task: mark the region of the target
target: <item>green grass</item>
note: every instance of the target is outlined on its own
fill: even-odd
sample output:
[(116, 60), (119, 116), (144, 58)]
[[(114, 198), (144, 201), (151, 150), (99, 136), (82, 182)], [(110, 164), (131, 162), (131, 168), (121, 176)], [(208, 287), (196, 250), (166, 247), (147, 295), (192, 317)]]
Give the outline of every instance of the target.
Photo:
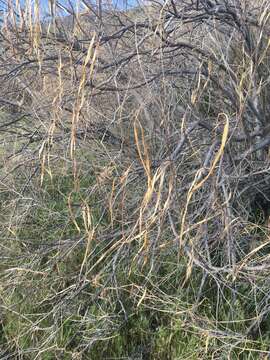
[[(251, 322), (245, 319), (256, 317), (256, 303), (250, 301), (250, 287), (239, 282), (234, 284), (236, 294), (233, 298), (231, 289), (225, 286), (221, 290), (217, 286), (215, 280), (208, 276), (203, 286), (201, 298), (197, 297), (203, 274), (199, 269), (194, 268), (190, 278), (186, 281), (186, 273), (187, 263), (184, 258), (179, 263), (177, 251), (171, 250), (161, 250), (152, 270), (149, 263), (139, 266), (127, 256), (128, 251), (137, 254), (139, 247), (136, 243), (120, 250), (116, 271), (114, 270), (115, 252), (113, 251), (93, 270), (89, 270), (106, 250), (109, 245), (99, 240), (98, 235), (110, 225), (106, 209), (102, 207), (99, 193), (89, 191), (95, 184), (95, 174), (80, 179), (80, 187), (74, 190), (74, 179), (71, 173), (59, 176), (46, 177), (34, 205), (18, 228), (12, 252), (18, 256), (18, 261), (2, 265), (2, 278), (1, 299), (3, 315), (0, 334), (2, 347), (21, 355), (23, 359), (73, 359), (75, 355), (85, 359), (112, 359), (116, 358), (160, 360), (181, 359), (211, 359), (216, 356), (220, 359), (226, 359), (230, 343), (234, 344), (231, 348), (230, 359), (259, 359), (260, 351), (267, 351), (270, 330), (267, 318), (262, 322), (263, 336), (257, 333), (254, 338), (236, 340), (236, 334), (244, 334)], [(81, 205), (86, 203), (91, 205), (91, 216), (92, 226), (97, 227), (97, 236), (92, 243), (85, 272), (81, 273), (85, 254), (85, 240), (86, 230)], [(258, 303), (263, 299), (264, 293), (258, 293), (256, 298)], [(60, 241), (70, 241), (66, 246), (57, 245)], [(217, 293), (221, 297), (222, 301), (217, 301)]]

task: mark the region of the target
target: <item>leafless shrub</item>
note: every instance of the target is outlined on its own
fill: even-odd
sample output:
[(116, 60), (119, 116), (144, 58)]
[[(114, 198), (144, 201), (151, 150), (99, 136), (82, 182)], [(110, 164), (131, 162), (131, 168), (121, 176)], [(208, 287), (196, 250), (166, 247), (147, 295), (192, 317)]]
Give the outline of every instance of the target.
[[(246, 350), (246, 342), (251, 341), (251, 352), (270, 355), (268, 349), (258, 347), (253, 340), (258, 338), (269, 312), (269, 258), (269, 230), (265, 222), (270, 209), (269, 148), (270, 87), (269, 82), (270, 49), (269, 0), (257, 2), (247, 0), (149, 1), (145, 6), (124, 11), (100, 6), (96, 9), (89, 2), (81, 1), (87, 11), (77, 13), (71, 5), (65, 9), (69, 16), (63, 17), (56, 12), (64, 5), (53, 1), (49, 20), (41, 21), (38, 9), (9, 7), (1, 28), (0, 87), (2, 159), (1, 192), (7, 200), (2, 202), (3, 268), (3, 299), (11, 298), (17, 288), (24, 295), (31, 282), (50, 290), (34, 293), (35, 321), (29, 316), (17, 338), (8, 339), (18, 353), (23, 352), (19, 339), (24, 334), (41, 330), (44, 319), (53, 319), (51, 337), (37, 337), (37, 346), (30, 349), (34, 359), (57, 347), (53, 341), (59, 332), (62, 313), (67, 320), (74, 314), (85, 316), (75, 331), (83, 336), (76, 349), (81, 356), (96, 343), (116, 333), (129, 315), (123, 300), (125, 293), (132, 299), (134, 308), (142, 306), (161, 312), (173, 313), (184, 323), (183, 327), (209, 339), (217, 339), (225, 351)], [(191, 290), (195, 281), (198, 286), (189, 300), (163, 290), (163, 284), (172, 281), (175, 272), (179, 275), (179, 288)], [(209, 288), (214, 292), (214, 315), (207, 317), (201, 310), (201, 302), (208, 297)], [(106, 314), (90, 314), (86, 296), (110, 309)], [(119, 273), (131, 274), (135, 267), (141, 275), (140, 281), (123, 280)], [(14, 303), (3, 302), (3, 312), (17, 314)], [(163, 276), (161, 270), (167, 263), (174, 262), (175, 269)], [(49, 183), (59, 186), (58, 201)], [(37, 219), (36, 230), (27, 230)], [(227, 317), (222, 323), (219, 316), (223, 311)], [(253, 307), (246, 311), (251, 296)], [(219, 357), (220, 348), (213, 350)], [(113, 314), (114, 305), (120, 308)], [(46, 199), (56, 202), (51, 206)]]

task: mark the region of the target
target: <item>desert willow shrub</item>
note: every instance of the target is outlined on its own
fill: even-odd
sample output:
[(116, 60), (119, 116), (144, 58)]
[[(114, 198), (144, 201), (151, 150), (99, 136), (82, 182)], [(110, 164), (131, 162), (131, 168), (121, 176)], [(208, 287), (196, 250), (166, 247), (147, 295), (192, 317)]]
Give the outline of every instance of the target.
[[(35, 275), (45, 294), (35, 292), (35, 320), (30, 327), (25, 323), (14, 338), (6, 331), (7, 342), (15, 351), (27, 352), (20, 341), (23, 332), (35, 334), (35, 324), (43, 324), (44, 318), (52, 327), (54, 337), (36, 333), (37, 355), (54, 344), (56, 349), (61, 347), (57, 341), (62, 318), (70, 320), (73, 315), (85, 317), (77, 330), (83, 334), (83, 338), (74, 340), (74, 347), (81, 353), (118, 330), (131, 311), (140, 307), (173, 314), (182, 321), (181, 326), (207, 338), (221, 341), (223, 345), (219, 350), (244, 349), (248, 340), (258, 339), (269, 314), (268, 304), (269, 298), (268, 229), (263, 226), (270, 193), (269, 180), (269, 63), (270, 1), (232, 0), (171, 2), (149, 1), (147, 5), (124, 11), (110, 7), (97, 10), (87, 2), (81, 1), (82, 12), (58, 2), (51, 2), (51, 16), (43, 22), (38, 8), (9, 6), (1, 28), (0, 74), (2, 81), (0, 90), (2, 155), (1, 192), (6, 200), (2, 203), (4, 247), (4, 259), (19, 259), (20, 270), (6, 260), (3, 292), (9, 300), (16, 291), (24, 296), (23, 282), (30, 284)], [(89, 306), (85, 294), (101, 304), (98, 313), (91, 317), (88, 312)], [(263, 346), (251, 342), (250, 351), (266, 351)], [(209, 309), (201, 308), (202, 300), (209, 302)], [(5, 305), (5, 310), (12, 306), (12, 302)]]

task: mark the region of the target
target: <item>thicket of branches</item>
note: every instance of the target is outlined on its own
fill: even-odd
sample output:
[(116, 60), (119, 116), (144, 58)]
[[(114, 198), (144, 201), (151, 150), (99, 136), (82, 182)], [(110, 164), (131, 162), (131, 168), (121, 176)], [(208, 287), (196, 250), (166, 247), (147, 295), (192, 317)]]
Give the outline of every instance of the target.
[(269, 0), (221, 0), (151, 1), (124, 11), (82, 0), (78, 11), (75, 5), (50, 1), (50, 16), (43, 20), (37, 2), (34, 8), (7, 5), (7, 12), (3, 14), (0, 36), (0, 60), (1, 222), (0, 353), (2, 359), (84, 359), (121, 357), (135, 359), (233, 358), (256, 359), (269, 357), (269, 238), (270, 178), (269, 167), (270, 123), (270, 6)]

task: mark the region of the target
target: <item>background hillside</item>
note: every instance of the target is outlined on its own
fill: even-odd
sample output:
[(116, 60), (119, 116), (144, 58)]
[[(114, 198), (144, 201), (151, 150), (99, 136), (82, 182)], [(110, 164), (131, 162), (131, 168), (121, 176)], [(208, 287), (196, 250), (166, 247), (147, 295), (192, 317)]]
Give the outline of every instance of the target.
[(0, 155), (1, 159), (0, 182), (0, 359), (15, 359), (266, 359), (270, 357), (269, 340), (269, 254), (270, 176), (269, 170), (270, 120), (270, 40), (270, 4), (268, 0), (171, 1), (148, 1), (145, 5), (123, 10), (82, 1), (83, 12), (77, 12), (71, 2), (64, 11), (58, 2), (51, 2), (50, 15), (44, 22), (38, 6), (22, 8), (9, 5), (0, 29)]

